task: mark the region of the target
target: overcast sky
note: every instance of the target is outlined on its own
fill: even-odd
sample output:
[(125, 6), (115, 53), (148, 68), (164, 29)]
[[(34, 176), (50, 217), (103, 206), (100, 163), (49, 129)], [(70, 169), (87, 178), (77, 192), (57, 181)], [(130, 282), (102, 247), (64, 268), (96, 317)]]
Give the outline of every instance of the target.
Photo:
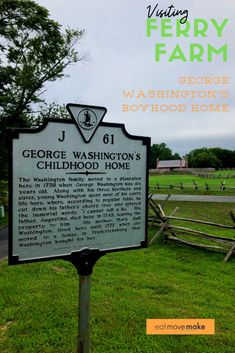
[[(48, 102), (67, 103), (78, 103), (103, 106), (107, 107), (108, 111), (104, 121), (124, 123), (128, 132), (135, 135), (151, 136), (152, 143), (166, 142), (170, 148), (182, 155), (195, 148), (219, 146), (225, 148), (234, 149), (235, 115), (234, 99), (235, 51), (234, 33), (235, 25), (235, 7), (231, 4), (231, 0), (193, 0), (189, 1), (183, 0), (168, 1), (104, 0), (83, 1), (79, 0), (36, 0), (48, 9), (51, 17), (65, 27), (84, 29), (85, 33), (83, 38), (77, 45), (78, 51), (82, 54), (87, 54), (88, 60), (71, 66), (67, 71), (70, 77), (47, 85), (47, 91), (44, 95)], [(153, 30), (151, 37), (147, 39), (146, 32), (147, 6), (152, 4), (152, 10), (157, 3), (159, 9), (166, 9), (172, 4), (176, 10), (188, 10), (188, 20), (190, 25), (189, 38), (176, 38), (175, 22), (176, 18), (171, 17), (171, 23), (172, 29), (167, 29), (167, 33), (172, 33), (172, 37), (162, 38), (159, 29)], [(216, 98), (173, 98), (150, 98), (136, 97), (139, 91), (146, 94), (149, 90), (154, 91), (191, 90), (202, 91), (215, 91)], [(174, 47), (178, 44), (188, 61), (190, 43), (200, 43), (205, 50), (204, 61), (199, 63), (195, 62), (168, 61)], [(179, 77), (229, 77), (229, 84), (178, 84)], [(214, 62), (207, 62), (207, 47), (208, 43), (217, 49), (228, 44), (228, 62), (223, 62), (220, 55), (214, 57)], [(229, 112), (191, 112), (191, 104), (206, 105), (229, 104)], [(150, 112), (152, 104), (169, 106), (182, 104), (186, 106), (186, 110), (182, 112)], [(194, 19), (205, 19), (208, 23), (207, 37), (194, 37)], [(155, 43), (164, 43), (167, 53), (162, 55), (159, 63), (155, 61)], [(218, 39), (216, 30), (210, 19), (215, 19), (220, 26), (225, 18), (229, 20), (222, 31), (222, 37)], [(137, 112), (123, 112), (123, 104), (133, 107)], [(123, 91), (134, 91), (136, 95), (132, 98), (125, 98)], [(229, 91), (229, 98), (222, 98), (222, 91)], [(139, 106), (149, 104), (144, 113)], [(160, 27), (160, 19), (153, 14), (152, 18), (157, 18), (157, 23)]]

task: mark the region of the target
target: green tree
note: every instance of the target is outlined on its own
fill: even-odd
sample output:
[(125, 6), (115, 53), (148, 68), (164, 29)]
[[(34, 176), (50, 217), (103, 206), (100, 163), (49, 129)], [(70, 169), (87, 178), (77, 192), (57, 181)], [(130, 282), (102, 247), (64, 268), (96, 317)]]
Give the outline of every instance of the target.
[(39, 110), (36, 116), (33, 116), (31, 120), (31, 124), (32, 126), (36, 126), (41, 125), (44, 119), (69, 119), (71, 118), (69, 114), (65, 104), (60, 105), (60, 104), (54, 102), (49, 104), (47, 103), (42, 104), (44, 105), (39, 106)]
[(46, 82), (55, 80), (64, 76), (64, 70), (67, 66), (80, 60), (77, 52), (74, 48), (74, 44), (82, 36), (83, 31), (68, 29), (63, 33), (59, 24), (51, 19), (50, 20), (48, 11), (31, 0), (26, 1), (22, 0), (0, 0), (0, 39), (1, 37), (0, 78), (1, 83), (0, 93), (1, 117), (8, 119), (8, 124), (18, 125), (23, 123), (25, 119), (22, 115), (31, 111), (31, 105), (40, 101), (40, 96), (44, 88)]
[(192, 150), (187, 156), (190, 168), (191, 167), (202, 167), (227, 168), (234, 168), (235, 166), (235, 151), (233, 151), (225, 149), (218, 147), (210, 148), (202, 147), (204, 148), (196, 149)]
[(192, 162), (195, 157), (202, 152), (208, 151), (207, 150), (207, 148), (206, 147), (202, 147), (204, 148), (195, 149), (191, 151), (187, 154), (187, 156), (189, 167), (192, 167), (193, 169), (193, 162)]
[(44, 101), (39, 97), (45, 90), (45, 83), (64, 77), (66, 67), (83, 59), (73, 47), (83, 34), (81, 30), (66, 29), (63, 32), (60, 25), (55, 21), (49, 18), (48, 10), (31, 0), (0, 0), (0, 47), (1, 51), (0, 60), (0, 167), (2, 171), (6, 153), (5, 149), (6, 141), (5, 127), (26, 127), (32, 125), (32, 120), (33, 104)]
[(222, 164), (221, 162), (214, 153), (209, 150), (204, 150), (194, 155), (196, 156), (191, 157), (190, 162), (190, 167), (197, 168), (216, 168), (216, 169), (220, 168)]
[(224, 168), (234, 168), (235, 166), (235, 151), (233, 151), (217, 147), (215, 148), (211, 148), (210, 151), (214, 153), (221, 162), (221, 167)]

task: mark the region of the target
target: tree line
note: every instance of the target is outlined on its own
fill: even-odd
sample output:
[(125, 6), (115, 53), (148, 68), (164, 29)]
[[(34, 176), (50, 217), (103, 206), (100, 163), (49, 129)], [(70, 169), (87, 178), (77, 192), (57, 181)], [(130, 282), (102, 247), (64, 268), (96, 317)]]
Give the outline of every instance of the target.
[[(210, 148), (204, 147), (202, 148), (194, 149), (183, 157), (188, 160), (188, 164), (189, 168), (213, 168), (218, 169), (222, 168), (227, 169), (235, 168), (235, 150), (230, 150), (218, 147)], [(162, 160), (172, 160), (181, 159), (180, 153), (173, 153), (171, 149), (164, 142), (159, 144), (152, 144), (151, 149), (149, 163), (150, 169), (156, 169), (157, 159)]]
[(235, 166), (235, 152), (234, 150), (230, 150), (218, 147), (212, 148), (208, 148), (204, 147), (204, 148), (195, 149), (188, 153), (187, 156), (189, 167), (194, 168), (213, 168), (217, 169), (224, 168), (234, 168)]

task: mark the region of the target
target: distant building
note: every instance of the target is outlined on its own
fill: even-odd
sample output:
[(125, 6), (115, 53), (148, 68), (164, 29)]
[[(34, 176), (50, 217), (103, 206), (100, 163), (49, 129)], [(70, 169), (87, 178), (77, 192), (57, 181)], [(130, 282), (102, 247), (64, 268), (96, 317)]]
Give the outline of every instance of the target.
[(163, 170), (170, 171), (180, 169), (180, 170), (183, 169), (188, 168), (188, 163), (186, 159), (176, 160), (159, 160), (158, 158), (156, 169), (159, 170)]

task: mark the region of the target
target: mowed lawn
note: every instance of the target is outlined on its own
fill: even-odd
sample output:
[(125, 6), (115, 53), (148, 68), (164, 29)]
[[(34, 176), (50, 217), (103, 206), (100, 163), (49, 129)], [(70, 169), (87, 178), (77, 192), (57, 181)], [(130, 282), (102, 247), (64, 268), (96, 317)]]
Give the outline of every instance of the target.
[[(235, 226), (235, 225), (230, 215), (231, 211), (235, 216), (235, 203), (230, 203), (196, 202), (187, 202), (167, 201), (164, 207), (164, 211), (166, 215), (169, 215), (177, 208), (176, 212), (174, 214), (175, 217), (182, 217), (190, 219), (195, 219), (204, 221), (213, 222), (225, 225)], [(208, 225), (189, 222), (181, 221), (177, 221), (171, 220), (170, 223), (184, 227), (187, 227), (201, 231), (206, 232), (213, 235), (235, 238), (235, 229), (225, 229)], [(162, 201), (155, 200), (155, 204), (163, 204), (166, 202)]]
[[(233, 353), (235, 345), (235, 283), (234, 279), (235, 265), (235, 257), (231, 258), (227, 263), (223, 263), (223, 255), (194, 249), (172, 243), (164, 244), (159, 242), (146, 249), (108, 254), (99, 260), (95, 266), (92, 277), (90, 322), (91, 326), (91, 353), (126, 353), (130, 352), (157, 353)], [(69, 262), (61, 261), (45, 262), (9, 267), (5, 258), (0, 264), (0, 353), (75, 353), (77, 346), (77, 311), (78, 277), (75, 269)], [(179, 336), (175, 335), (157, 336), (146, 336), (146, 318), (215, 318), (216, 334), (207, 336), (200, 335)], [(199, 218), (230, 222), (228, 213), (234, 204), (208, 204), (167, 202), (166, 214), (179, 205), (179, 214)], [(152, 228), (150, 236), (157, 231)]]

